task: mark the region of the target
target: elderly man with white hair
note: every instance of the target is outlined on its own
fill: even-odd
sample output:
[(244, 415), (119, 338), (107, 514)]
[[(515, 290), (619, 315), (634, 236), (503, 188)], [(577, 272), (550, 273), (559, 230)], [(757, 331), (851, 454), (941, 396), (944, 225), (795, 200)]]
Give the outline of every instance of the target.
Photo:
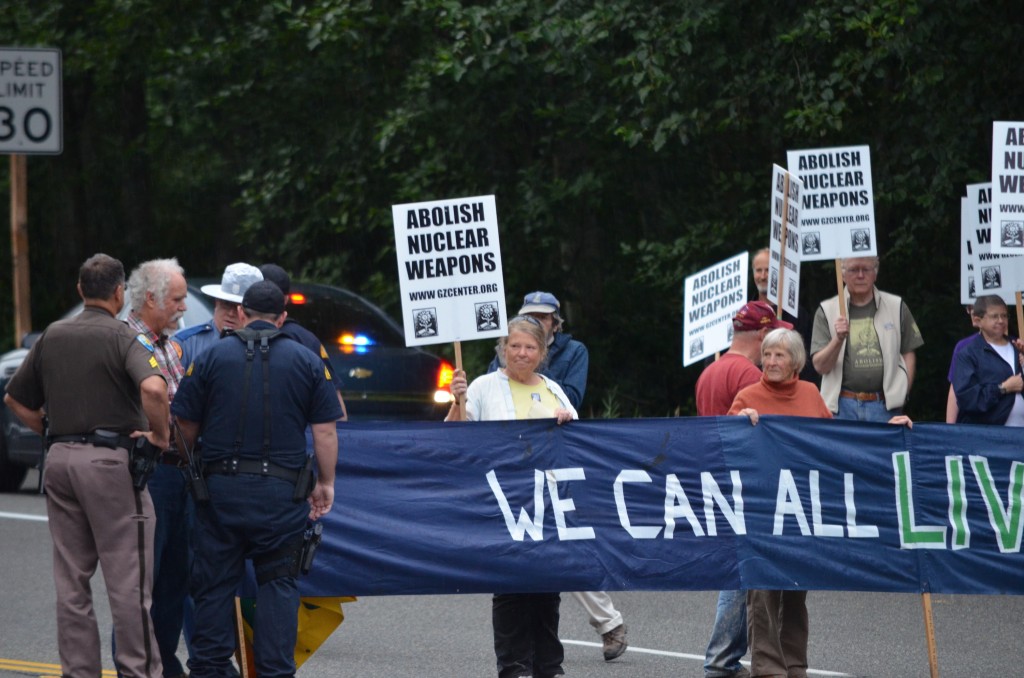
[(840, 314), (838, 295), (823, 302), (815, 314), (810, 353), (814, 368), (822, 376), (821, 393), (830, 411), (840, 419), (886, 422), (894, 415), (900, 415), (913, 383), (916, 366), (915, 350), (925, 343), (907, 304), (898, 296), (878, 290), (875, 284), (879, 268), (878, 257), (858, 257), (841, 260), (848, 312), (845, 316)]

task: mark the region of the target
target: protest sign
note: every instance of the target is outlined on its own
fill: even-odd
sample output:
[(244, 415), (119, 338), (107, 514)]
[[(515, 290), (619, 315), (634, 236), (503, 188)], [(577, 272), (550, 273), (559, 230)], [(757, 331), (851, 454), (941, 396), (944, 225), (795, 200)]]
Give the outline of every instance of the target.
[[(771, 208), (771, 218), (768, 301), (776, 305), (778, 317), (782, 315), (781, 310), (785, 310), (794, 317), (798, 316), (799, 285), (800, 279), (800, 197), (802, 184), (798, 177), (777, 165), (773, 165)], [(781, 305), (779, 289), (784, 290)]]
[(1021, 548), (1024, 511), (1024, 459), (1018, 435), (1003, 427), (916, 423), (913, 428), (863, 422), (765, 416), (753, 427), (746, 417), (704, 417), (578, 421), (558, 427), (553, 420), (448, 423), (434, 422), (339, 423), (335, 508), (323, 518), (323, 541), (311, 574), (298, 582), (304, 596), (442, 594), (505, 591), (791, 589), (1024, 595)]
[(868, 146), (852, 146), (831, 148), (787, 151), (788, 169), (802, 180), (800, 223), (801, 231), (801, 262), (852, 257), (877, 256), (877, 243), (874, 212), (870, 150)]
[(746, 302), (749, 254), (743, 252), (686, 278), (684, 283), (683, 320), (683, 365), (687, 366), (719, 351), (727, 349), (731, 344), (733, 331), (731, 320), (740, 307)]
[(998, 122), (993, 122), (991, 181), (992, 185), (992, 223), (994, 230), (991, 250), (992, 254), (1005, 254), (1024, 255), (1024, 122)]
[(967, 185), (967, 225), (971, 238), (971, 246), (974, 251), (977, 283), (974, 296), (994, 294), (999, 295), (1011, 307), (1016, 305), (1016, 292), (1021, 289), (1022, 275), (1021, 267), (1024, 266), (1024, 257), (1002, 253), (996, 253), (993, 240), (992, 216), (993, 212), (992, 205), (993, 183)]
[(505, 300), (495, 201), (494, 195), (399, 205), (392, 206), (405, 337), (407, 346), (454, 342), (503, 336), (507, 333)]
[(977, 284), (976, 275), (976, 258), (973, 243), (974, 233), (969, 219), (968, 198), (961, 197), (961, 237), (960, 241), (961, 249), (961, 304), (966, 305), (972, 305), (975, 301)]

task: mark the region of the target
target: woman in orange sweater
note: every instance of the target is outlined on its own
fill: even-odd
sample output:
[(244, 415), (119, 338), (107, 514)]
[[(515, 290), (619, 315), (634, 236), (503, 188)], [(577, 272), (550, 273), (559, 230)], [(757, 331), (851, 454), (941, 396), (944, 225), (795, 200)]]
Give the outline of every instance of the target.
[[(806, 604), (807, 591), (771, 590), (749, 590), (747, 594), (748, 642), (751, 654), (751, 678), (807, 678), (808, 618)], [(755, 426), (761, 414), (829, 418), (833, 416), (813, 383), (799, 380), (798, 376), (806, 361), (806, 353), (801, 336), (793, 330), (775, 329), (765, 336), (761, 348), (763, 374), (761, 381), (743, 389), (736, 396), (728, 414), (747, 416)], [(911, 420), (905, 414), (890, 419), (889, 424), (912, 426)]]
[[(751, 677), (807, 678), (808, 617), (806, 605), (806, 591), (773, 590), (749, 590), (747, 594), (748, 642), (751, 654)], [(766, 335), (761, 346), (763, 376), (761, 381), (745, 388), (738, 393), (728, 413), (746, 415), (755, 426), (761, 414), (833, 418), (814, 383), (799, 380), (798, 376), (806, 361), (806, 353), (801, 336), (793, 330), (776, 329)]]

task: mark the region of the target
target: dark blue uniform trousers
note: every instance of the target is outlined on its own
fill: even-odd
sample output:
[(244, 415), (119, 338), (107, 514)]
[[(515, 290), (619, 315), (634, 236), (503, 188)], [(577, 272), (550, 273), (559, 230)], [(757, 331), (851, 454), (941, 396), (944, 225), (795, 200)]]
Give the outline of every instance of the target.
[[(207, 507), (196, 507), (193, 535), (193, 560), (189, 586), (195, 605), (195, 629), (192, 641), (193, 655), (188, 662), (192, 678), (224, 678), (236, 675), (230, 660), (236, 645), (234, 633), (234, 598), (244, 575), (246, 558), (260, 561), (301, 539), (309, 509), (307, 502), (292, 502), (294, 485), (280, 479), (248, 474), (214, 475), (207, 478), (211, 499)], [(275, 678), (295, 675), (294, 648), (296, 639), (299, 595), (295, 576), (281, 576), (259, 585), (255, 613), (253, 647), (256, 670), (260, 678)], [(289, 554), (265, 565), (269, 567), (291, 560)]]

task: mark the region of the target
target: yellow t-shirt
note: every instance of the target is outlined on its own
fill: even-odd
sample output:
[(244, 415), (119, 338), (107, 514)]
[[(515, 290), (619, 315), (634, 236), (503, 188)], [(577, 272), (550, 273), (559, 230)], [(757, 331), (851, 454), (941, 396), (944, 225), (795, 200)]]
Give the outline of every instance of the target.
[(562, 406), (559, 400), (551, 391), (543, 380), (538, 384), (530, 386), (522, 384), (509, 378), (509, 383), (516, 412), (516, 419), (554, 418), (554, 410)]

